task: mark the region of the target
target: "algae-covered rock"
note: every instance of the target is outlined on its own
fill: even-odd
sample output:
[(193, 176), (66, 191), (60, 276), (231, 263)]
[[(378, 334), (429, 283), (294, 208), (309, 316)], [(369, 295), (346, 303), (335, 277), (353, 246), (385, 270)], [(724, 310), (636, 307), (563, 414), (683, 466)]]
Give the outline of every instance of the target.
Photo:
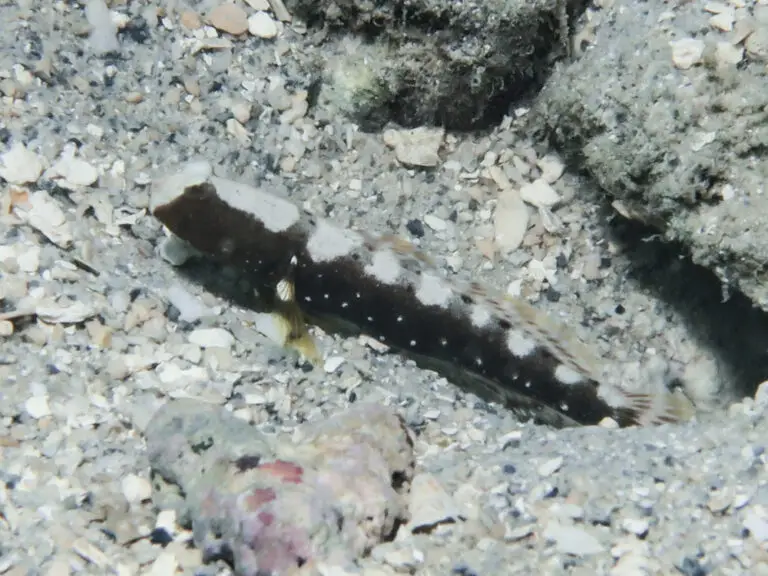
[(513, 101), (541, 84), (554, 57), (564, 54), (564, 31), (569, 19), (582, 10), (584, 0), (498, 0), (459, 2), (443, 0), (340, 0), (334, 1), (290, 0), (285, 3), (292, 12), (303, 18), (312, 26), (325, 26), (329, 30), (320, 101), (330, 111), (348, 115), (365, 129), (376, 130), (391, 120), (408, 127), (423, 125), (442, 125), (450, 129), (469, 129), (487, 126), (501, 119)]

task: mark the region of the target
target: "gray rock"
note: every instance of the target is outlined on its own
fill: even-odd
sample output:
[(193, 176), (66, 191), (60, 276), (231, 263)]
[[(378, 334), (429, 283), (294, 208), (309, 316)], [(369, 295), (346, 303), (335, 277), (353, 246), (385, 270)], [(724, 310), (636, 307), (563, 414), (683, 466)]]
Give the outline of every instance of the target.
[(235, 417), (228, 411), (195, 400), (179, 399), (165, 405), (156, 412), (146, 430), (148, 457), (152, 469), (170, 483), (180, 486), (186, 493), (189, 489), (189, 483), (202, 476), (215, 460), (222, 459), (233, 461), (245, 457), (270, 457), (274, 451), (267, 438), (246, 422)]
[[(763, 191), (768, 174), (766, 155), (768, 140), (768, 82), (764, 63), (746, 52), (739, 66), (718, 59), (718, 48), (732, 36), (709, 25), (710, 15), (696, 2), (673, 7), (660, 1), (620, 3), (602, 17), (592, 45), (577, 60), (553, 74), (529, 116), (531, 125), (544, 137), (557, 143), (566, 153), (572, 165), (588, 171), (605, 191), (621, 202), (620, 211), (659, 228), (668, 240), (680, 241), (689, 248), (695, 262), (711, 269), (726, 283), (737, 287), (761, 307), (768, 310), (768, 284), (766, 280), (768, 241), (762, 221), (768, 202)], [(686, 70), (674, 66), (670, 42), (689, 36), (704, 41), (701, 59)], [(672, 18), (661, 17), (669, 10)]]

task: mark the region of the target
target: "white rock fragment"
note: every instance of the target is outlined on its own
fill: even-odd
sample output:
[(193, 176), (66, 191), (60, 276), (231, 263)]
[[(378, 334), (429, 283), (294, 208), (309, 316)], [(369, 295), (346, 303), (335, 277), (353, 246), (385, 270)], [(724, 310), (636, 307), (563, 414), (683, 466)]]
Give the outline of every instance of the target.
[(38, 318), (48, 323), (61, 324), (75, 324), (83, 322), (97, 314), (96, 308), (83, 302), (78, 301), (64, 305), (41, 305), (35, 308), (35, 312)]
[(58, 184), (67, 189), (72, 190), (78, 190), (79, 188), (91, 186), (97, 182), (99, 175), (98, 170), (83, 159), (77, 158), (71, 153), (65, 153), (51, 168), (49, 173), (51, 178), (56, 179)]
[(246, 4), (247, 4), (253, 9), (259, 11), (266, 11), (270, 10), (270, 5), (268, 0), (245, 0)]
[(725, 4), (718, 2), (709, 2), (704, 6), (705, 11), (714, 14), (709, 21), (711, 26), (725, 32), (729, 32), (733, 30), (733, 26), (735, 19), (735, 12), (734, 8)]
[(226, 50), (233, 48), (233, 42), (227, 38), (221, 37), (212, 38), (206, 37), (202, 39), (196, 39), (190, 50), (190, 55), (195, 55), (201, 51)]
[(187, 369), (183, 369), (177, 364), (173, 362), (164, 362), (159, 364), (155, 370), (160, 382), (168, 386), (188, 386), (196, 382), (205, 382), (208, 378), (208, 373), (206, 369), (198, 366), (194, 366)]
[(89, 39), (89, 43), (93, 51), (97, 54), (104, 54), (110, 52), (115, 52), (119, 50), (120, 46), (117, 36), (118, 29), (112, 17), (110, 10), (104, 0), (89, 0), (86, 5), (85, 10), (86, 19), (91, 27)]
[(203, 317), (211, 314), (211, 310), (203, 304), (193, 295), (188, 292), (181, 284), (175, 283), (168, 288), (167, 293), (169, 303), (175, 307), (179, 312), (179, 320), (186, 322), (194, 322)]
[(556, 205), (560, 200), (560, 196), (544, 178), (538, 178), (531, 183), (525, 184), (520, 188), (520, 195), (523, 201), (538, 208), (550, 208)]
[(744, 45), (749, 56), (754, 59), (763, 62), (768, 61), (768, 25), (764, 24), (752, 32), (746, 39)]
[(0, 156), (0, 176), (9, 183), (18, 185), (32, 183), (36, 182), (40, 176), (43, 170), (43, 165), (39, 156), (35, 153), (27, 149), (23, 144), (16, 142), (9, 150)]
[(498, 438), (498, 443), (502, 450), (504, 450), (509, 447), (517, 447), (520, 443), (522, 439), (522, 430), (513, 430), (503, 435)]
[(16, 261), (18, 264), (20, 270), (27, 273), (36, 273), (39, 269), (41, 249), (39, 246), (29, 246), (22, 249), (21, 248), (16, 256)]
[(190, 333), (188, 338), (189, 342), (197, 345), (203, 348), (231, 348), (235, 341), (234, 336), (228, 331), (222, 328), (200, 328), (194, 330)]
[(14, 208), (15, 213), (28, 224), (39, 231), (47, 238), (61, 248), (68, 249), (73, 241), (73, 235), (70, 224), (58, 202), (45, 191), (38, 191), (29, 195), (28, 204), (26, 208), (20, 205)]
[(563, 463), (563, 457), (557, 457), (547, 461), (539, 466), (537, 471), (540, 476), (545, 477), (550, 476), (556, 472), (560, 469)]
[(12, 336), (14, 333), (14, 324), (9, 320), (2, 320), (0, 323), (0, 337), (5, 338)]
[(504, 540), (507, 542), (517, 542), (534, 534), (536, 528), (536, 524), (523, 524), (525, 525), (514, 527), (507, 525), (505, 527)]
[(430, 474), (419, 474), (413, 478), (409, 499), (410, 520), (407, 526), (408, 530), (412, 531), (434, 527), (438, 524), (445, 522), (458, 520), (460, 515), (459, 507), (454, 500), (444, 489), (435, 477)]
[(49, 406), (47, 395), (36, 395), (27, 399), (25, 403), (25, 410), (31, 418), (38, 419), (51, 415), (51, 410)]
[(625, 518), (622, 522), (622, 528), (626, 531), (640, 538), (644, 537), (648, 533), (650, 526), (649, 522), (647, 518)]
[(251, 142), (251, 138), (247, 129), (235, 118), (230, 118), (226, 120), (226, 127), (227, 133), (234, 137), (241, 145), (248, 146)]
[(121, 480), (121, 490), (126, 500), (129, 504), (136, 504), (150, 499), (152, 495), (152, 488), (151, 484), (147, 479), (134, 474), (129, 474)]
[(82, 536), (73, 542), (71, 547), (73, 552), (90, 563), (101, 569), (105, 570), (110, 563), (109, 557), (92, 543)]
[(604, 551), (603, 545), (593, 536), (581, 528), (574, 526), (565, 526), (553, 521), (548, 523), (543, 533), (544, 538), (555, 543), (558, 552), (578, 556), (584, 556), (597, 554)]
[(744, 50), (741, 46), (734, 46), (731, 42), (721, 41), (717, 43), (715, 50), (715, 56), (717, 63), (723, 66), (734, 66), (740, 63), (743, 58)]
[(324, 363), (324, 371), (329, 374), (337, 371), (345, 361), (344, 357), (338, 356), (330, 356)]
[(424, 222), (430, 228), (435, 231), (441, 231), (446, 229), (447, 225), (445, 221), (431, 214), (428, 214), (423, 217)]
[(735, 19), (735, 15), (733, 11), (726, 11), (719, 14), (716, 14), (709, 18), (709, 22), (712, 27), (725, 32), (732, 32)]
[(543, 157), (537, 161), (537, 165), (541, 171), (541, 178), (548, 183), (551, 184), (557, 181), (563, 174), (565, 167), (562, 161), (557, 156), (549, 154)]
[(511, 188), (503, 191), (499, 197), (494, 216), (494, 242), (502, 252), (507, 253), (516, 250), (521, 244), (529, 225), (529, 212), (518, 191)]
[(766, 516), (763, 510), (759, 507), (755, 507), (754, 509), (747, 511), (744, 518), (743, 525), (750, 532), (751, 536), (759, 542), (763, 542), (768, 541), (768, 521), (766, 521)]
[(731, 506), (732, 498), (730, 491), (726, 489), (713, 491), (710, 495), (707, 501), (707, 508), (714, 514), (719, 514), (724, 512)]
[(412, 573), (416, 571), (424, 561), (424, 553), (407, 544), (400, 544), (396, 542), (386, 542), (373, 548), (371, 552), (371, 558), (379, 562), (384, 562), (399, 572)]
[(155, 524), (155, 528), (164, 529), (169, 534), (173, 535), (177, 530), (177, 514), (175, 510), (162, 510), (158, 513)]
[(438, 153), (444, 138), (444, 130), (440, 128), (432, 128), (420, 127), (415, 129), (405, 130), (399, 130), (389, 129), (384, 132), (383, 139), (385, 144), (394, 149), (396, 157), (403, 165), (410, 166), (433, 167), (439, 163), (440, 159)]
[(244, 124), (250, 120), (252, 111), (252, 106), (249, 102), (243, 101), (239, 101), (232, 104), (231, 111), (233, 116), (239, 123)]
[(266, 11), (259, 11), (248, 17), (248, 30), (251, 35), (264, 39), (273, 39), (278, 35), (279, 31), (277, 23), (273, 19)]
[(680, 69), (689, 69), (693, 66), (701, 61), (705, 46), (704, 42), (700, 39), (688, 38), (682, 38), (682, 39), (670, 41), (669, 44), (672, 50), (672, 59), (674, 66)]

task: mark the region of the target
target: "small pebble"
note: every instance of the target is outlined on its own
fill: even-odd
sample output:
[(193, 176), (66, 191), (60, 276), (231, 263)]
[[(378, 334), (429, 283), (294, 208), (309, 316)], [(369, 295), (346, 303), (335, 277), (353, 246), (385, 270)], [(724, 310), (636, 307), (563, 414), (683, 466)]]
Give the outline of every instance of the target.
[(270, 10), (270, 4), (268, 0), (244, 0), (252, 9), (259, 11), (266, 11)]
[(85, 9), (86, 18), (91, 28), (89, 39), (89, 44), (91, 48), (95, 53), (100, 55), (119, 51), (120, 46), (117, 36), (118, 27), (113, 20), (111, 11), (104, 0), (88, 0)]
[(22, 144), (17, 142), (6, 152), (0, 155), (0, 176), (11, 184), (24, 184), (36, 182), (40, 176), (43, 170), (43, 165), (39, 156), (35, 153), (29, 150)]
[(190, 10), (186, 10), (181, 13), (180, 20), (181, 25), (189, 30), (196, 30), (202, 27), (202, 22), (199, 16), (196, 12)]
[(12, 322), (8, 320), (2, 320), (0, 323), (0, 337), (8, 337), (13, 335), (14, 331), (14, 326)]
[(152, 495), (152, 488), (151, 484), (147, 479), (134, 474), (128, 474), (121, 480), (121, 489), (126, 501), (130, 504), (136, 504), (150, 499)]
[(80, 187), (86, 187), (91, 186), (97, 182), (99, 175), (98, 171), (90, 164), (84, 160), (75, 157), (71, 155), (64, 155), (51, 169), (52, 174), (59, 179), (59, 184), (68, 189), (75, 190)]
[(31, 396), (25, 403), (25, 410), (29, 416), (35, 419), (39, 419), (51, 415), (51, 410), (48, 401), (48, 396), (46, 395)]
[(557, 457), (552, 459), (551, 459), (539, 466), (537, 470), (539, 475), (543, 477), (547, 477), (552, 475), (560, 469), (563, 463), (563, 457)]
[(547, 183), (552, 184), (558, 180), (563, 174), (565, 167), (562, 161), (557, 156), (551, 155), (546, 155), (537, 161), (537, 165), (541, 171), (541, 178)]
[(231, 348), (235, 341), (234, 336), (226, 330), (221, 328), (201, 328), (192, 331), (189, 335), (188, 341), (203, 348)]
[[(734, 46), (731, 42), (722, 41), (717, 43), (715, 51), (715, 57), (718, 63), (719, 64), (725, 66), (734, 66), (740, 63), (743, 58), (744, 53), (744, 49), (738, 46)], [(725, 185), (721, 194), (724, 200), (730, 199), (726, 190)], [(730, 189), (732, 192), (733, 188), (731, 185)]]
[(217, 6), (209, 13), (208, 18), (211, 25), (218, 30), (237, 36), (243, 34), (249, 30), (249, 26), (248, 17), (245, 11), (237, 4), (230, 2), (226, 2)]
[(433, 215), (429, 214), (423, 218), (425, 224), (435, 231), (440, 231), (445, 230), (447, 226), (445, 221)]
[(268, 13), (264, 11), (258, 11), (249, 17), (247, 22), (249, 34), (264, 39), (272, 39), (276, 37), (279, 31), (276, 23)]
[(759, 542), (763, 542), (768, 541), (768, 523), (764, 514), (762, 514), (755, 510), (749, 510), (746, 514), (743, 523), (744, 527), (749, 530), (751, 536)]
[(441, 128), (432, 128), (420, 127), (415, 129), (405, 130), (399, 130), (389, 129), (384, 132), (383, 139), (386, 145), (394, 149), (396, 157), (403, 165), (410, 166), (434, 167), (441, 161), (438, 152), (444, 139), (445, 131)]
[(528, 229), (529, 221), (529, 212), (520, 194), (517, 190), (511, 188), (501, 192), (494, 216), (494, 242), (502, 252), (509, 253), (520, 247)]
[(649, 522), (647, 518), (627, 518), (622, 521), (622, 528), (626, 531), (635, 535), (640, 538), (644, 538), (648, 533), (650, 526)]
[(672, 61), (676, 68), (685, 70), (690, 68), (701, 61), (705, 46), (704, 42), (700, 39), (688, 38), (684, 38), (678, 40), (670, 41), (670, 45), (672, 50)]
[(458, 519), (460, 514), (459, 508), (454, 500), (445, 490), (434, 476), (430, 474), (419, 474), (413, 478), (409, 498), (409, 504), (410, 520), (407, 527), (411, 531), (432, 527), (440, 523)]
[(556, 205), (560, 200), (560, 196), (551, 186), (547, 181), (542, 178), (538, 178), (532, 183), (523, 185), (520, 189), (520, 197), (527, 203), (539, 208), (550, 208)]
[(329, 374), (337, 371), (338, 369), (345, 361), (344, 357), (340, 356), (332, 356), (327, 358), (324, 364), (324, 371)]
[(543, 532), (543, 537), (548, 540), (555, 542), (558, 552), (578, 556), (586, 556), (600, 553), (604, 551), (604, 546), (593, 536), (580, 527), (562, 525), (556, 522), (551, 521), (547, 525)]

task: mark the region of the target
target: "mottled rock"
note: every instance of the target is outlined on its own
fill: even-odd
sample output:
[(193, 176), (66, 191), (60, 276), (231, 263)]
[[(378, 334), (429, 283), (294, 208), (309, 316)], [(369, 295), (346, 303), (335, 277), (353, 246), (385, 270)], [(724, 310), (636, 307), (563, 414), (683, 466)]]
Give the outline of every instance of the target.
[[(604, 10), (604, 23), (595, 29), (595, 43), (572, 63), (559, 69), (548, 81), (528, 115), (529, 127), (543, 138), (555, 142), (573, 166), (589, 173), (600, 187), (626, 208), (622, 213), (659, 229), (663, 237), (688, 247), (694, 262), (712, 270), (725, 284), (741, 290), (760, 307), (768, 310), (768, 236), (762, 219), (768, 208), (768, 197), (764, 192), (768, 174), (768, 83), (756, 33), (767, 28), (753, 23), (753, 31), (737, 32), (747, 43), (743, 60), (738, 48), (717, 49), (718, 42), (739, 43), (708, 23), (712, 15), (696, 3), (669, 4), (661, 0), (646, 2), (619, 3)], [(756, 43), (751, 53), (749, 39)], [(726, 189), (731, 200), (724, 201)]]
[(149, 458), (154, 470), (171, 483), (178, 485), (185, 494), (195, 542), (207, 560), (231, 557), (236, 573), (247, 576), (284, 571), (329, 560), (351, 566), (360, 555), (382, 541), (406, 515), (403, 494), (409, 487), (414, 467), (412, 440), (401, 419), (389, 409), (376, 405), (361, 405), (325, 420), (304, 425), (290, 438), (271, 446), (256, 430), (225, 411), (195, 401), (181, 400), (162, 407), (147, 428)]

